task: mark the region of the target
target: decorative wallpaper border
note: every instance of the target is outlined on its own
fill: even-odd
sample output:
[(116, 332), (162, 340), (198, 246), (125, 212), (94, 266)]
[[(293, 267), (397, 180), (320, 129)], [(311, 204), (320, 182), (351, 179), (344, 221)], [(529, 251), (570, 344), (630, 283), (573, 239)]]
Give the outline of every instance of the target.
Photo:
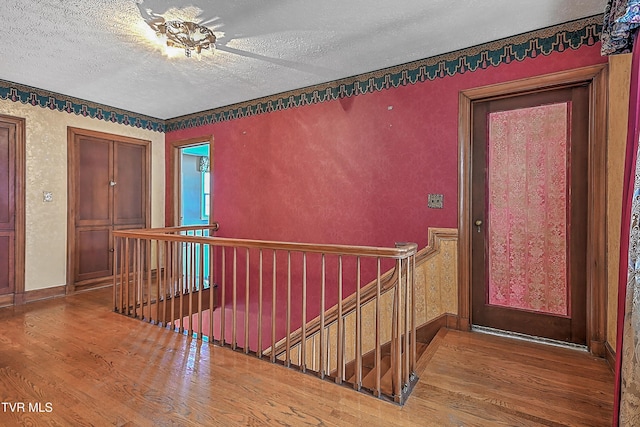
[(446, 77), (496, 66), (552, 53), (593, 45), (599, 41), (603, 22), (602, 14), (457, 51), (331, 82), (269, 96), (232, 105), (165, 120), (155, 118), (16, 83), (0, 80), (0, 99), (8, 100), (111, 122), (159, 132), (167, 132), (271, 112), (353, 96)]
[(461, 50), (344, 79), (278, 94), (240, 103), (170, 119), (165, 122), (167, 132), (271, 112), (353, 96), (421, 82), (498, 66), (503, 64), (572, 49), (593, 45), (599, 41), (602, 28), (603, 19), (602, 14), (519, 35)]
[(165, 121), (160, 119), (142, 115), (128, 111), (71, 97), (65, 95), (7, 81), (0, 79), (0, 99), (12, 101), (69, 113), (120, 124), (160, 132), (165, 132)]

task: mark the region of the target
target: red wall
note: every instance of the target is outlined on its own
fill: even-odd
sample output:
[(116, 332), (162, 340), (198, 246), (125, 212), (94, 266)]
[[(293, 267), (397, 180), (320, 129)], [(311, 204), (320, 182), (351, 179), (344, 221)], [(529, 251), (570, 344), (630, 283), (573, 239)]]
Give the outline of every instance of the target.
[[(220, 236), (321, 243), (335, 243), (392, 246), (396, 241), (413, 241), (425, 247), (428, 227), (457, 227), (458, 94), (461, 90), (604, 62), (599, 44), (476, 71), (383, 91), (172, 132), (166, 135), (167, 151), (173, 141), (213, 134), (214, 217), (221, 225)], [(426, 202), (428, 193), (444, 193), (444, 209), (429, 209)], [(172, 168), (167, 165), (167, 218), (171, 218)]]

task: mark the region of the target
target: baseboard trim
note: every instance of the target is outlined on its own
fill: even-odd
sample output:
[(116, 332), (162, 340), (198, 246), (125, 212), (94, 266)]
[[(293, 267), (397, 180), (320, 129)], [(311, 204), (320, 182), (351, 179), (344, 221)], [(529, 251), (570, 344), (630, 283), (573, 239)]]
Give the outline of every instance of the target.
[(439, 330), (443, 328), (456, 330), (460, 330), (460, 320), (458, 316), (450, 313), (445, 313), (430, 320), (416, 328), (417, 332), (417, 340), (422, 343), (429, 343), (437, 334)]
[(589, 349), (592, 355), (602, 358), (606, 358), (606, 342), (601, 341), (591, 340), (589, 344)]
[(611, 346), (609, 342), (605, 342), (605, 359), (607, 363), (612, 371), (613, 372), (615, 372), (616, 358), (616, 352)]
[(418, 342), (427, 344), (431, 342), (441, 328), (448, 328), (449, 320), (449, 314), (443, 314), (430, 320), (424, 324), (416, 328), (416, 337)]
[(66, 287), (67, 286), (63, 285), (47, 288), (28, 291), (15, 295), (14, 304), (16, 305), (20, 305), (37, 301), (65, 296), (66, 292)]
[(12, 293), (0, 296), (0, 308), (14, 305), (15, 298), (15, 294), (13, 293)]

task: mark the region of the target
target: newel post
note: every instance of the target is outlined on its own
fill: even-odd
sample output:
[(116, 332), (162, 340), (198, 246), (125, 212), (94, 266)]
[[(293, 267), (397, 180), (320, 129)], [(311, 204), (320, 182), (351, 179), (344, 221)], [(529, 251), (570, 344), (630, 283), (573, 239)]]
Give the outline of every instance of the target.
[(393, 304), (392, 353), (391, 357), (393, 370), (392, 383), (394, 400), (398, 403), (403, 404), (406, 397), (417, 380), (415, 373), (416, 348), (415, 299), (415, 257), (417, 250), (417, 244), (401, 242), (395, 244), (396, 248), (406, 250), (405, 254), (398, 258), (396, 267), (398, 274), (397, 284)]

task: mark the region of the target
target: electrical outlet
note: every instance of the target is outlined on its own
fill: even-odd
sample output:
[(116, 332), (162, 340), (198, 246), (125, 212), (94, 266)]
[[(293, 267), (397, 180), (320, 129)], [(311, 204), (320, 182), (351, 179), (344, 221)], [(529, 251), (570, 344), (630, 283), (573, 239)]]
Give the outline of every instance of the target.
[(428, 194), (428, 206), (429, 208), (438, 209), (442, 209), (443, 207), (443, 198), (444, 198), (442, 194)]

